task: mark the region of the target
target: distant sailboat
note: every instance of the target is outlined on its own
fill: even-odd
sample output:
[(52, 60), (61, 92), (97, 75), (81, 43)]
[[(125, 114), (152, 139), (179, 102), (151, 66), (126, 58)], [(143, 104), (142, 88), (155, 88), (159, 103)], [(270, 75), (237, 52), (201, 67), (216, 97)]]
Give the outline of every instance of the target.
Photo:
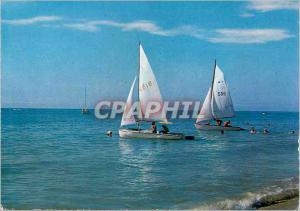
[[(153, 121), (163, 123), (168, 123), (165, 112), (163, 109), (163, 102), (157, 82), (149, 62), (145, 53), (140, 43), (139, 45), (139, 65), (138, 76), (134, 80), (131, 86), (127, 101), (124, 110), (121, 123), (121, 128), (119, 129), (119, 133), (120, 137), (125, 138), (141, 138), (164, 139), (184, 139), (184, 135), (181, 133), (154, 133), (150, 130), (140, 129), (140, 122), (149, 122)], [(132, 114), (133, 94), (136, 81), (138, 78), (138, 99), (139, 105), (137, 109), (138, 116), (136, 117)], [(158, 112), (150, 114), (146, 119), (146, 107), (149, 102), (156, 102), (160, 104), (161, 108)], [(124, 128), (124, 126), (131, 125), (135, 124), (139, 126), (134, 129)]]
[(228, 87), (224, 77), (224, 74), (218, 66), (215, 60), (212, 83), (211, 87), (209, 89), (197, 119), (196, 122), (195, 127), (200, 130), (234, 130), (232, 131), (244, 130), (240, 127), (226, 126), (210, 125), (210, 121), (213, 120), (232, 117), (234, 116), (234, 109), (232, 101)]
[(89, 114), (89, 110), (88, 110), (86, 102), (86, 86), (85, 88), (85, 101), (84, 106), (81, 111), (82, 114)]

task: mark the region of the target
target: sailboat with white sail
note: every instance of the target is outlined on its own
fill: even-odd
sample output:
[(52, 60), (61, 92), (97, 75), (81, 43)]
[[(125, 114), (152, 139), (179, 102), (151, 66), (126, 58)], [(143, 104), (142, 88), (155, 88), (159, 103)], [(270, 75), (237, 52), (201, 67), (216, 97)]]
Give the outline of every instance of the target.
[(243, 130), (242, 128), (229, 125), (228, 126), (216, 125), (211, 125), (210, 122), (212, 120), (219, 120), (223, 118), (229, 118), (234, 116), (234, 109), (228, 86), (225, 80), (224, 74), (215, 61), (213, 73), (213, 77), (211, 86), (209, 89), (201, 109), (199, 114), (198, 114), (196, 122), (195, 127), (200, 130), (217, 130), (221, 131), (222, 130), (236, 131)]
[[(125, 138), (139, 138), (162, 139), (183, 139), (186, 137), (181, 133), (173, 133), (165, 132), (167, 133), (156, 132), (156, 133), (151, 130), (144, 129), (140, 129), (140, 124), (144, 122), (159, 122), (162, 124), (168, 124), (166, 113), (163, 108), (163, 102), (158, 84), (147, 57), (141, 44), (139, 42), (139, 63), (138, 74), (135, 78), (131, 86), (127, 101), (124, 110), (122, 118), (121, 125), (119, 132), (120, 137)], [(134, 89), (136, 82), (138, 85), (138, 102), (137, 111), (138, 115), (133, 115), (133, 95)], [(148, 111), (146, 111), (148, 103), (152, 103), (150, 102), (155, 102), (161, 105), (159, 111), (146, 115)], [(137, 125), (137, 128), (124, 128), (129, 125)]]

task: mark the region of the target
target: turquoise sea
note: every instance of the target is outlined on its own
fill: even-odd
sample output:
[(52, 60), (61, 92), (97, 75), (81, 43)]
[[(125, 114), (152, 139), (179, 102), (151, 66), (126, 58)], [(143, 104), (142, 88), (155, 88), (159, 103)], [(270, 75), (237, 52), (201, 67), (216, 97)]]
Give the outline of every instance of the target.
[[(176, 120), (174, 125), (170, 126), (171, 131), (183, 132), (189, 135), (195, 135), (197, 139), (190, 141), (130, 140), (119, 139), (117, 133), (121, 118), (102, 120), (97, 119), (92, 115), (82, 115), (79, 110), (47, 109), (2, 109), (2, 130), (1, 203), (4, 208), (18, 209), (174, 209), (213, 208), (242, 209), (251, 208), (262, 196), (285, 192), (298, 187), (298, 168), (299, 164), (298, 155), (298, 113), (286, 112), (236, 112), (236, 117), (232, 119), (232, 124), (248, 128), (254, 125), (260, 133), (251, 136), (248, 131), (219, 133), (215, 132), (199, 132), (194, 127), (194, 120)], [(270, 134), (261, 134), (263, 127), (269, 127)], [(107, 130), (113, 130), (113, 138), (105, 135)], [(289, 134), (291, 130), (295, 130), (295, 134)]]

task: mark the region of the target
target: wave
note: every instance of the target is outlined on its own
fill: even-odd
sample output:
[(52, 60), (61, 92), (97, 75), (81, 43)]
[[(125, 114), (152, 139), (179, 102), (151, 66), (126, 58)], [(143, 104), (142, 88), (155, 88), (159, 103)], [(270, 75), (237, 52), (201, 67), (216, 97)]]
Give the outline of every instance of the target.
[(299, 196), (299, 178), (288, 178), (283, 180), (277, 181), (277, 184), (269, 187), (267, 187), (262, 190), (258, 192), (248, 192), (239, 197), (235, 199), (228, 199), (220, 201), (215, 202), (210, 204), (206, 204), (193, 208), (199, 210), (233, 210), (256, 209), (262, 207), (268, 206), (279, 203), (286, 200), (294, 198)]

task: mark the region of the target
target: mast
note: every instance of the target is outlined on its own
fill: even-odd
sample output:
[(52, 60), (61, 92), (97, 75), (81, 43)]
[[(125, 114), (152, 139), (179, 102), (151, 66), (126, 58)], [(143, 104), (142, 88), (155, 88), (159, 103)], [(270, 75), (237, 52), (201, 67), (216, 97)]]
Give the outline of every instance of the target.
[(139, 48), (138, 53), (138, 71), (137, 75), (138, 79), (138, 102), (140, 102), (139, 90), (140, 86), (139, 88), (140, 74), (140, 44), (141, 44), (139, 40), (139, 43), (138, 50)]
[(86, 109), (87, 108), (86, 103), (86, 86), (85, 89), (85, 102), (84, 106), (86, 106), (84, 108)]
[[(213, 72), (213, 75), (211, 87), (211, 92), (210, 99), (212, 103), (213, 92), (213, 89), (215, 76), (216, 62), (216, 58), (215, 60)], [(213, 115), (213, 112), (212, 113)]]
[(138, 83), (137, 81), (138, 93), (137, 91), (138, 95), (138, 103), (137, 110), (138, 114), (137, 118), (138, 126), (139, 128), (139, 117), (140, 111), (139, 113), (140, 109), (140, 93), (139, 95), (140, 89), (139, 91), (140, 87), (140, 47), (141, 43), (139, 39), (138, 52), (138, 68), (137, 72), (138, 71), (137, 75)]

